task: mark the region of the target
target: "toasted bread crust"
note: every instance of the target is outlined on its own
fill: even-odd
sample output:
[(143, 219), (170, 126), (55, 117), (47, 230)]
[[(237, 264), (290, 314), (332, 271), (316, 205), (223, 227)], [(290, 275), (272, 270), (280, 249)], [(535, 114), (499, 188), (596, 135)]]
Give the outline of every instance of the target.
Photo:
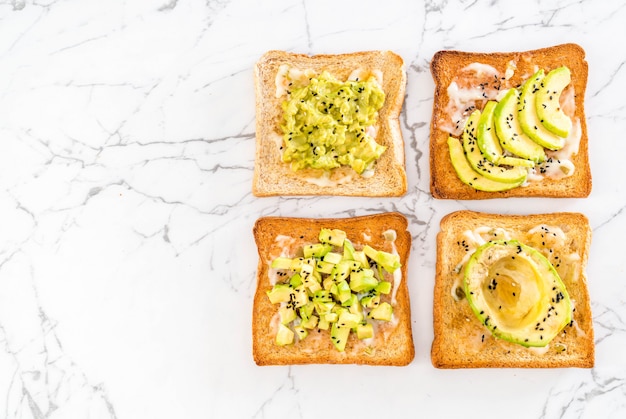
[[(260, 218), (255, 224), (253, 231), (259, 254), (259, 262), (257, 274), (257, 288), (255, 293), (252, 317), (253, 356), (257, 365), (326, 364), (348, 364), (391, 365), (400, 366), (409, 364), (414, 357), (414, 347), (412, 338), (410, 306), (408, 286), (407, 266), (411, 243), (411, 237), (407, 229), (408, 223), (405, 217), (398, 213), (385, 213), (381, 214), (343, 219), (314, 219), (271, 217)], [(329, 331), (312, 330), (306, 339), (287, 346), (279, 346), (274, 343), (275, 335), (272, 331), (271, 323), (278, 310), (277, 305), (272, 305), (265, 292), (272, 288), (268, 274), (268, 269), (272, 259), (283, 253), (284, 237), (277, 241), (278, 236), (287, 236), (293, 239), (288, 247), (299, 247), (307, 243), (317, 242), (321, 228), (336, 228), (344, 230), (355, 246), (367, 244), (380, 250), (391, 251), (391, 243), (383, 239), (382, 232), (393, 228), (397, 234), (395, 245), (401, 259), (402, 279), (396, 295), (397, 302), (394, 308), (394, 316), (397, 320), (397, 325), (384, 332), (376, 332), (372, 345), (374, 349), (369, 355), (364, 352), (365, 346), (352, 332), (344, 352), (337, 351), (331, 343)]]
[[(586, 197), (590, 194), (592, 185), (591, 172), (588, 160), (588, 142), (584, 103), (588, 72), (588, 67), (583, 49), (578, 45), (570, 43), (526, 52), (492, 53), (478, 53), (454, 51), (440, 51), (435, 54), (431, 63), (431, 72), (435, 82), (435, 87), (430, 139), (430, 169), (431, 179), (430, 186), (433, 197), (443, 199), (483, 199), (513, 197)], [(447, 118), (446, 109), (449, 99), (447, 88), (462, 68), (474, 62), (488, 64), (504, 74), (510, 60), (515, 62), (517, 67), (510, 81), (512, 86), (518, 86), (535, 72), (535, 66), (543, 68), (546, 72), (566, 64), (571, 71), (571, 83), (574, 87), (575, 95), (575, 115), (580, 121), (582, 134), (578, 153), (571, 158), (575, 166), (575, 172), (572, 176), (559, 179), (545, 179), (539, 182), (530, 182), (528, 185), (501, 192), (488, 192), (478, 191), (463, 183), (456, 175), (450, 160), (448, 148), (446, 142), (450, 133), (440, 129), (441, 121)]]
[[(255, 196), (292, 195), (392, 196), (401, 196), (406, 193), (407, 185), (405, 169), (404, 144), (399, 122), (399, 117), (404, 99), (406, 80), (406, 75), (402, 58), (391, 51), (372, 51), (333, 55), (309, 55), (289, 53), (282, 51), (269, 51), (262, 56), (255, 67), (256, 117), (256, 151), (252, 190)], [(310, 69), (320, 73), (325, 70), (341, 80), (346, 80), (352, 71), (359, 68), (370, 71), (379, 70), (383, 75), (382, 87), (386, 96), (384, 105), (380, 110), (377, 124), (378, 134), (375, 141), (388, 148), (377, 161), (374, 175), (367, 178), (354, 174), (351, 181), (330, 187), (313, 183), (304, 179), (319, 176), (319, 171), (306, 170), (292, 171), (289, 165), (282, 162), (277, 137), (281, 136), (282, 109), (281, 104), (284, 98), (276, 98), (276, 87), (275, 80), (278, 69), (283, 63), (303, 70)]]
[[(590, 368), (594, 366), (594, 336), (585, 269), (591, 240), (591, 231), (587, 218), (579, 213), (555, 213), (524, 216), (488, 214), (470, 211), (457, 211), (446, 216), (440, 221), (441, 229), (437, 237), (437, 255), (433, 313), (434, 335), (431, 351), (432, 364), (438, 368), (475, 368), (498, 367), (536, 368), (571, 367)], [(454, 270), (466, 254), (462, 241), (467, 238), (462, 234), (467, 230), (472, 230), (482, 226), (505, 229), (514, 239), (532, 228), (542, 224), (559, 227), (565, 232), (567, 245), (563, 249), (564, 254), (558, 255), (562, 260), (569, 252), (576, 252), (581, 258), (572, 264), (572, 273), (561, 277), (575, 306), (572, 326), (567, 326), (549, 345), (546, 353), (494, 338), (474, 315), (466, 299), (456, 300), (452, 296), (453, 288), (463, 276), (462, 270), (458, 273)], [(560, 353), (555, 350), (556, 343), (566, 346), (566, 350)]]

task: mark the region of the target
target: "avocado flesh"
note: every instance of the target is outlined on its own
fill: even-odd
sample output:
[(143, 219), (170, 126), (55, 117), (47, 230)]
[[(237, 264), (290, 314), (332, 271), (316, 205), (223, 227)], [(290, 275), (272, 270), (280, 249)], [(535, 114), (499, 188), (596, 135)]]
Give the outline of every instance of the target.
[(476, 109), (470, 116), (465, 125), (462, 136), (463, 146), (467, 160), (475, 171), (487, 178), (495, 181), (509, 183), (518, 183), (524, 180), (527, 175), (527, 170), (519, 166), (508, 168), (496, 165), (489, 161), (481, 151), (477, 143), (477, 137), (478, 125), (481, 115), (480, 111)]
[(282, 103), (283, 121), (281, 128), (283, 135), (282, 161), (290, 164), (293, 171), (309, 168), (329, 171), (342, 166), (349, 166), (356, 172), (360, 174), (373, 165), (386, 149), (367, 133), (370, 126), (376, 125), (378, 113), (385, 101), (385, 94), (373, 75), (366, 80), (341, 82), (327, 72), (322, 72), (319, 76), (310, 78), (308, 85), (296, 87), (288, 91), (288, 98)]
[(392, 274), (402, 266), (397, 252), (389, 253), (366, 245), (358, 251), (342, 230), (321, 229), (319, 237), (320, 243), (306, 244), (299, 249), (305, 257), (288, 258), (281, 256), (273, 260), (271, 264), (283, 280), (266, 293), (271, 304), (282, 304), (278, 310), (280, 320), (275, 341), (280, 346), (294, 344), (294, 335), (298, 335), (298, 341), (304, 340), (312, 329), (329, 330), (332, 343), (338, 351), (344, 351), (351, 333), (355, 333), (359, 339), (368, 339), (374, 336), (374, 327), (370, 322), (388, 322), (392, 320), (393, 305), (381, 300), (381, 296), (389, 294), (394, 285), (386, 279), (384, 271)]
[(504, 156), (503, 151), (496, 133), (494, 122), (494, 110), (498, 103), (494, 101), (488, 101), (482, 112), (478, 123), (477, 140), (478, 146), (484, 157), (492, 163), (498, 165), (518, 166), (529, 167), (534, 167), (535, 163), (530, 160), (509, 156)]
[(565, 286), (551, 263), (538, 251), (515, 240), (507, 241), (491, 241), (479, 247), (469, 260), (465, 270), (464, 280), (465, 294), (476, 317), (495, 337), (527, 347), (544, 347), (571, 321), (572, 305)]
[(489, 179), (478, 173), (474, 170), (466, 158), (463, 148), (459, 140), (453, 137), (449, 137), (447, 142), (449, 147), (450, 156), (452, 164), (460, 180), (464, 183), (477, 190), (490, 192), (503, 191), (515, 188), (524, 182), (512, 183), (500, 182)]
[(517, 156), (530, 160), (536, 163), (546, 160), (544, 148), (535, 142), (522, 131), (517, 114), (518, 114), (517, 105), (519, 98), (519, 91), (513, 87), (497, 105), (494, 111), (494, 123), (497, 135), (502, 148)]
[(541, 82), (540, 89), (537, 93), (536, 104), (538, 118), (543, 121), (543, 125), (551, 132), (561, 137), (566, 138), (569, 134), (572, 127), (572, 120), (561, 110), (560, 103), (560, 96), (566, 86), (570, 83), (571, 79), (570, 71), (567, 67), (563, 66), (549, 72)]
[(519, 122), (522, 129), (531, 139), (543, 147), (553, 150), (559, 150), (565, 145), (565, 139), (555, 134), (546, 128), (539, 117), (537, 111), (537, 94), (541, 88), (541, 83), (544, 78), (544, 71), (540, 70), (526, 81), (522, 87), (518, 109)]

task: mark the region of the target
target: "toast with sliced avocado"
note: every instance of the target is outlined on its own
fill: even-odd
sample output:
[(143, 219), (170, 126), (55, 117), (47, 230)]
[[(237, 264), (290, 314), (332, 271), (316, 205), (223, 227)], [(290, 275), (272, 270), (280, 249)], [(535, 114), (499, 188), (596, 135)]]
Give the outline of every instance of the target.
[(340, 219), (311, 219), (280, 217), (264, 217), (256, 221), (253, 231), (259, 254), (256, 289), (252, 315), (252, 334), (253, 358), (258, 365), (325, 364), (407, 365), (414, 357), (408, 284), (407, 266), (411, 243), (407, 219), (399, 213), (383, 213), (374, 215)]
[(438, 368), (541, 368), (570, 367), (591, 368), (594, 364), (594, 333), (587, 285), (586, 266), (591, 239), (591, 231), (587, 218), (579, 213), (560, 213), (529, 215), (504, 215), (465, 211), (450, 213), (441, 220), (437, 241), (437, 255), (433, 313), (434, 335), (431, 352), (432, 364)]
[(405, 167), (404, 144), (399, 119), (404, 99), (406, 76), (403, 59), (391, 51), (371, 51), (331, 55), (309, 55), (270, 50), (262, 56), (255, 66), (256, 118), (256, 149), (252, 191), (255, 196), (292, 195), (403, 196), (407, 189)]
[[(584, 50), (576, 44), (565, 44), (524, 52), (475, 53), (448, 50), (436, 52), (431, 63), (431, 72), (435, 82), (434, 99), (430, 133), (430, 187), (433, 197), (443, 199), (483, 199), (513, 197), (586, 197), (590, 194), (592, 182), (588, 156), (588, 142), (584, 103), (588, 71)], [(462, 155), (457, 152), (457, 142), (464, 143), (465, 132), (471, 132), (473, 146)], [(473, 170), (467, 171), (468, 163)]]

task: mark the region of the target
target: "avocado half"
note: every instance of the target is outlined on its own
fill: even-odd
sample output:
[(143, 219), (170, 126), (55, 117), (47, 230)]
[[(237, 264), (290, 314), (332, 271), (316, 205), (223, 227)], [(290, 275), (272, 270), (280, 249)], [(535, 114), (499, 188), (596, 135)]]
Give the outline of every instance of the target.
[(465, 294), (475, 315), (495, 337), (528, 347), (545, 347), (572, 319), (572, 304), (565, 286), (554, 267), (539, 251), (516, 240), (489, 241), (478, 248), (470, 258), (465, 269), (464, 282)]

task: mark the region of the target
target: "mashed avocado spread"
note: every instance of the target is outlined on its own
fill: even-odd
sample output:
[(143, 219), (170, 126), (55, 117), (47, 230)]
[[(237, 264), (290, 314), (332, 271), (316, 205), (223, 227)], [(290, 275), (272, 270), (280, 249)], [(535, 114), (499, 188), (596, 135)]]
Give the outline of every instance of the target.
[(283, 161), (290, 163), (293, 171), (306, 168), (329, 170), (342, 166), (349, 166), (359, 174), (370, 168), (387, 148), (376, 143), (368, 132), (368, 128), (376, 123), (378, 112), (384, 103), (385, 95), (374, 76), (367, 79), (341, 82), (327, 72), (323, 72), (319, 75), (310, 78), (309, 83), (303, 86), (292, 86), (287, 91), (289, 98), (282, 103), (284, 114), (284, 123), (281, 127), (283, 134)]

